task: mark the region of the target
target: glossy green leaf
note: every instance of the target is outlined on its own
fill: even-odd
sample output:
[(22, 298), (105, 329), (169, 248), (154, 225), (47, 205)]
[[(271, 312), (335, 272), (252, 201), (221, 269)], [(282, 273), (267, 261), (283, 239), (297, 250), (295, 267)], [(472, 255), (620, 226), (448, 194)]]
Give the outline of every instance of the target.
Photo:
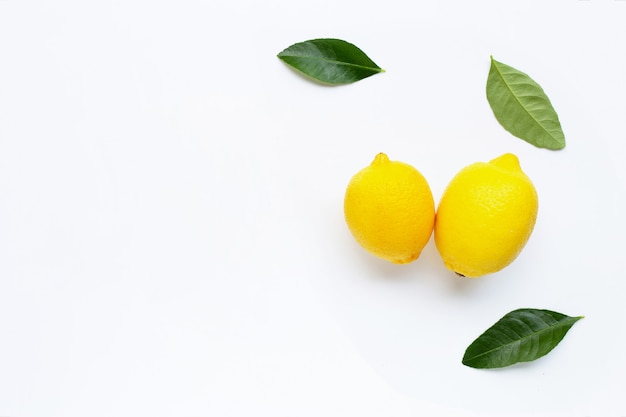
[(354, 45), (339, 39), (315, 39), (292, 45), (278, 54), (278, 58), (295, 69), (308, 76), (323, 83), (332, 84), (348, 84), (384, 71), (367, 56), (364, 52)]
[(518, 309), (507, 314), (481, 335), (467, 348), (462, 361), (464, 365), (475, 368), (502, 368), (520, 362), (530, 362), (547, 354), (558, 344), (573, 325), (573, 324), (584, 317), (570, 317), (554, 311), (533, 309)]
[(558, 116), (542, 87), (526, 74), (512, 67), (497, 61), (491, 57), (491, 64), (486, 87), (487, 98), (497, 120), (506, 130), (515, 136), (528, 142), (536, 147), (557, 150), (566, 147), (565, 139)]

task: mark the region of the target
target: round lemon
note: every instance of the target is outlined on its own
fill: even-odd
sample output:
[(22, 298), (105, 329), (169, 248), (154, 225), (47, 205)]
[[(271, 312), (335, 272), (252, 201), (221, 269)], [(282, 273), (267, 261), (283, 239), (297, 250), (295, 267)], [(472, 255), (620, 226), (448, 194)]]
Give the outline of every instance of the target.
[(436, 246), (447, 268), (462, 276), (477, 277), (499, 271), (515, 260), (526, 244), (534, 228), (538, 209), (538, 198), (534, 185), (521, 168), (518, 159), (515, 155), (507, 153), (487, 163), (481, 162), (470, 165), (461, 170), (451, 181), (444, 192), (437, 210), (434, 233)]
[(390, 161), (386, 154), (380, 152), (370, 165), (357, 173), (348, 184), (344, 201), (344, 211), (346, 223), (354, 238), (361, 246), (374, 255), (394, 263), (403, 264), (416, 260), (432, 234), (435, 214), (434, 201), (429, 185), (423, 175), (411, 165), (397, 161)]

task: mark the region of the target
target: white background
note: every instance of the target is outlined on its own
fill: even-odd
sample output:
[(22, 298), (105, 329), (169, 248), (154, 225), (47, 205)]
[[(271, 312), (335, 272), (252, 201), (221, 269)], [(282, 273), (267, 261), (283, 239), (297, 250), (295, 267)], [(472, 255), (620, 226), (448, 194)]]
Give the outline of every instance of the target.
[[(60, 416), (511, 416), (626, 417), (625, 309), (626, 109), (626, 0), (478, 1), (323, 0), (303, 3), (292, 0), (68, 1), (0, 0), (0, 417)], [(458, 278), (445, 269), (431, 240), (418, 261), (402, 267), (367, 255), (353, 240), (343, 221), (343, 193), (350, 178), (379, 152), (415, 166), (427, 177), (437, 201), (449, 180), (462, 166), (513, 151), (537, 187), (541, 206), (535, 232), (521, 255), (507, 270), (476, 280)], [(474, 370), (459, 363), (467, 345), (505, 313), (519, 307), (547, 308), (571, 315), (585, 315), (551, 354), (535, 362), (493, 371)], [(557, 152), (538, 149), (508, 134), (497, 123), (484, 96), (490, 56), (530, 74), (544, 88), (560, 116), (568, 147)], [(319, 37), (337, 37), (356, 44), (387, 72), (345, 87), (326, 87), (309, 82), (278, 61), (276, 54), (293, 43)]]

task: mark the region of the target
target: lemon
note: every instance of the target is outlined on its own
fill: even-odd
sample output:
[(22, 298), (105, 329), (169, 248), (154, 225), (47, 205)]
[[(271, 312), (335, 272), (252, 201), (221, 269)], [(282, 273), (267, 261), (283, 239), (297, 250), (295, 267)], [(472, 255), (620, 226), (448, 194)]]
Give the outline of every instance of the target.
[(356, 241), (364, 248), (372, 254), (394, 263), (403, 264), (416, 260), (432, 234), (435, 212), (433, 196), (426, 180), (420, 172), (409, 164), (397, 161), (390, 161), (386, 154), (380, 152), (370, 165), (360, 171), (350, 180), (345, 193), (344, 206), (345, 219), (349, 229)]
[(444, 192), (437, 210), (434, 233), (436, 246), (447, 268), (462, 276), (477, 277), (499, 271), (515, 260), (526, 244), (533, 230), (536, 220), (538, 208), (538, 198), (534, 185), (521, 168), (518, 158), (510, 152), (486, 163), (481, 162), (470, 165), (462, 169), (451, 181)]

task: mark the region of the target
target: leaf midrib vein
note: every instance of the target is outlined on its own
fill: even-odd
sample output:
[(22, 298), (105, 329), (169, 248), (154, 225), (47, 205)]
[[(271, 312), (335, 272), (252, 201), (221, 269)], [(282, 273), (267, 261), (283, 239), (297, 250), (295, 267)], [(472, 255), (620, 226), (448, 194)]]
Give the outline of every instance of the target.
[[(493, 352), (518, 343), (521, 344), (525, 340), (534, 336), (538, 336), (547, 331), (563, 325), (563, 322), (557, 322), (552, 325), (548, 325), (544, 322), (548, 326), (538, 331), (531, 333), (525, 336), (522, 336), (518, 339), (512, 341), (508, 343), (500, 345), (494, 348), (477, 355), (473, 356), (474, 357), (468, 359), (468, 362), (484, 356), (489, 354)], [(523, 323), (528, 327), (531, 328), (524, 321)]]
[(355, 64), (343, 61), (329, 59), (302, 55), (290, 55), (291, 57), (302, 58), (313, 60), (322, 61), (335, 64), (339, 64), (369, 70), (373, 70), (377, 72), (382, 72), (383, 70), (378, 67), (371, 67), (363, 65)]

